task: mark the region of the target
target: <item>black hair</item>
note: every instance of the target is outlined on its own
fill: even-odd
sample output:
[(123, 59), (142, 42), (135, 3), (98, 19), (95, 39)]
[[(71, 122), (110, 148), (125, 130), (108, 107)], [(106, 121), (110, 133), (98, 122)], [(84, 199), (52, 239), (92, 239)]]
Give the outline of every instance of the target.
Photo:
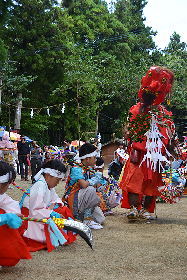
[(93, 152), (98, 148), (93, 145), (89, 143), (86, 143), (82, 145), (79, 150), (79, 157), (80, 157), (84, 156)]
[(143, 102), (141, 109), (141, 112), (147, 111), (146, 110), (151, 104), (153, 104), (154, 100), (156, 99), (156, 95), (154, 95), (144, 91), (142, 96)]
[(46, 155), (51, 153), (48, 151), (46, 152), (45, 153), (45, 157), (46, 159)]
[(100, 157), (96, 157), (96, 161), (95, 165), (98, 167), (102, 165), (104, 162), (104, 160)]
[(65, 140), (64, 142), (70, 143), (70, 145), (72, 141), (69, 139)]
[(0, 162), (0, 176), (7, 175), (5, 174), (9, 173), (9, 178), (8, 183), (11, 183), (12, 179), (13, 181), (16, 176), (16, 173), (13, 167), (14, 166), (12, 166), (5, 162), (1, 161)]
[(66, 169), (63, 163), (60, 161), (56, 159), (52, 160), (51, 160), (41, 166), (36, 170), (36, 175), (40, 170), (42, 168), (49, 168), (57, 170), (64, 173), (66, 172)]

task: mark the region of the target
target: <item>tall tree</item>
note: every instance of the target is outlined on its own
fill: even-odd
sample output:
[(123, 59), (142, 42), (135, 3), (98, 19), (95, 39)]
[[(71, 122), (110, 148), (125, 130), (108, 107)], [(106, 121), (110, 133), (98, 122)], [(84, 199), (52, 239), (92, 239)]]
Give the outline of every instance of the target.
[[(151, 35), (157, 34), (152, 31), (151, 27), (145, 27), (143, 13), (143, 9), (147, 2), (138, 0), (134, 1), (130, 0), (118, 0), (114, 5), (113, 11), (108, 22), (108, 26), (112, 29), (113, 35), (109, 37), (103, 49), (104, 49), (105, 54), (113, 55), (113, 63), (111, 64), (105, 65), (110, 72), (111, 80), (112, 81), (111, 88), (113, 92), (115, 91), (114, 97), (110, 100), (112, 104), (107, 106), (104, 106), (102, 111), (103, 117), (100, 123), (101, 125), (101, 130), (107, 128), (108, 135), (120, 130), (121, 113), (127, 110), (138, 101), (138, 92), (142, 76), (144, 75), (153, 62), (150, 54), (150, 50), (155, 50), (155, 45)], [(116, 108), (116, 110), (111, 110), (111, 108)], [(106, 125), (109, 121), (110, 125)]]
[[(92, 47), (92, 58), (95, 62), (95, 81), (97, 87), (96, 110), (98, 119), (99, 111), (104, 113), (105, 109), (109, 115), (108, 119), (119, 118), (122, 111), (136, 101), (137, 97), (136, 90), (139, 86), (142, 74), (149, 66), (150, 56), (149, 51), (154, 45), (151, 35), (152, 35), (151, 28), (146, 28), (143, 23), (144, 19), (142, 15), (143, 8), (146, 3), (144, 0), (142, 5), (140, 1), (117, 1), (113, 12), (109, 13), (105, 1), (81, 0), (75, 1), (63, 1), (62, 5), (66, 6), (69, 14), (72, 16), (74, 23), (74, 38), (77, 44), (83, 43), (85, 47)], [(116, 124), (108, 126), (101, 120), (101, 127), (99, 124), (99, 130), (103, 128), (108, 130), (109, 126), (113, 130)], [(116, 104), (115, 117), (113, 114), (115, 110), (107, 110), (108, 104), (112, 103)], [(96, 123), (96, 131), (97, 129), (97, 121)]]
[[(10, 5), (11, 7), (13, 1), (12, 0), (8, 0), (4, 1), (5, 0), (0, 0), (0, 30), (4, 27), (7, 22), (9, 18), (9, 13)], [(0, 62), (2, 62), (6, 60), (7, 56), (7, 51), (1, 38), (0, 39)]]
[(12, 4), (13, 0), (0, 0), (0, 25), (4, 24), (6, 23), (9, 16), (9, 9)]
[(92, 44), (101, 36), (107, 33), (109, 36), (113, 30), (108, 29), (107, 23), (110, 15), (107, 6), (107, 2), (100, 0), (76, 0), (74, 1), (62, 1), (62, 7), (67, 7), (68, 12), (72, 17), (74, 25), (74, 29), (73, 33), (74, 35), (74, 39), (77, 43)]
[[(174, 32), (170, 38), (169, 46), (164, 49), (164, 56), (161, 57), (160, 62), (163, 66), (165, 66), (174, 71), (175, 81), (173, 90), (173, 94), (171, 96), (171, 103), (169, 107), (173, 114), (178, 133), (180, 137), (180, 140), (183, 140), (182, 136), (187, 126), (187, 45), (185, 42), (181, 42), (180, 35)], [(166, 101), (165, 103), (166, 107), (167, 105)]]
[[(13, 121), (12, 116), (14, 112), (17, 111), (16, 115), (18, 117), (14, 119), (14, 124), (19, 131), (20, 129), (20, 111), (22, 103), (22, 92), (26, 92), (28, 84), (32, 83), (36, 77), (34, 78), (31, 76), (27, 76), (27, 77), (23, 75), (17, 76), (16, 65), (13, 63), (8, 62), (10, 61), (6, 61), (2, 66), (0, 75), (0, 79), (2, 82), (2, 96), (1, 105), (4, 109), (4, 111), (2, 115), (1, 116), (1, 123), (3, 124), (8, 123), (9, 131), (11, 126), (12, 128), (13, 126)], [(8, 114), (7, 116), (7, 112), (8, 110)]]
[[(47, 0), (40, 1), (34, 0), (19, 0), (14, 2), (11, 11), (11, 15), (6, 29), (3, 30), (3, 39), (9, 47), (10, 59), (18, 62), (18, 73), (21, 74), (37, 76), (37, 78), (30, 88), (30, 93), (24, 95), (23, 106), (30, 108), (40, 108), (54, 105), (52, 92), (63, 79), (64, 73), (64, 69), (63, 64), (70, 52), (73, 44), (72, 40), (71, 29), (73, 26), (71, 18), (68, 14), (57, 6), (57, 1)], [(40, 126), (38, 124), (38, 137), (45, 136), (46, 126), (49, 129), (55, 129), (54, 122), (52, 118), (49, 120), (45, 109), (39, 111), (43, 118), (39, 117)], [(22, 124), (22, 129), (30, 132), (31, 122), (27, 120), (30, 119), (30, 110), (25, 110), (23, 113)], [(36, 120), (32, 119), (33, 123), (33, 127)], [(38, 118), (36, 114), (34, 118)]]

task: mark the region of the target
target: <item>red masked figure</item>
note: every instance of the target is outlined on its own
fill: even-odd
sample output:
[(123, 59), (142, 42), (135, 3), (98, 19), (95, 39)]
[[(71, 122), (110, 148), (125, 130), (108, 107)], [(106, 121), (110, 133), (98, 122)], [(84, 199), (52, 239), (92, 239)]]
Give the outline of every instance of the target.
[[(122, 208), (131, 208), (127, 216), (129, 220), (141, 218), (146, 219), (154, 219), (149, 212), (154, 212), (155, 201), (154, 197), (160, 195), (159, 187), (163, 186), (162, 175), (158, 170), (154, 171), (149, 167), (148, 169), (146, 161), (145, 161), (140, 165), (147, 151), (146, 146), (147, 137), (143, 136), (143, 142), (133, 142), (130, 138), (129, 153), (129, 159), (126, 164), (121, 182), (120, 183), (120, 187), (123, 191), (123, 195)], [(145, 115), (154, 108), (158, 110), (158, 118), (161, 117), (168, 126), (159, 126), (160, 132), (163, 136), (162, 140), (164, 147), (168, 147), (169, 141), (172, 137), (174, 133), (174, 124), (170, 119), (165, 118), (166, 115), (171, 116), (172, 114), (159, 104), (165, 100), (166, 96), (170, 91), (174, 80), (174, 76), (173, 71), (164, 67), (156, 66), (151, 66), (146, 75), (142, 78), (141, 85), (139, 92), (139, 97), (142, 102), (139, 103), (131, 107), (130, 111), (132, 115), (130, 121), (136, 119), (137, 115)], [(122, 131), (125, 138), (129, 139), (129, 133), (126, 126)], [(165, 148), (162, 148), (162, 154), (165, 155)]]
[(152, 104), (153, 105), (158, 105), (164, 101), (166, 97), (166, 95), (170, 92), (172, 84), (173, 78), (172, 72), (171, 71), (167, 72), (169, 70), (163, 70), (167, 68), (165, 68), (154, 66), (152, 66), (147, 73), (142, 79), (141, 83), (142, 85), (139, 91), (139, 96), (140, 100), (144, 102), (143, 95), (145, 93), (147, 93), (155, 98)]

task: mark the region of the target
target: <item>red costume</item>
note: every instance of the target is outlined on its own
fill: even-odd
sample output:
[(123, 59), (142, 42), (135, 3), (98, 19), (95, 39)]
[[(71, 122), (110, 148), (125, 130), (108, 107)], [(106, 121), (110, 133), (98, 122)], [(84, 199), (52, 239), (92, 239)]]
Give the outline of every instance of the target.
[[(3, 266), (15, 266), (20, 260), (21, 259), (32, 259), (32, 257), (25, 243), (21, 237), (19, 233), (18, 229), (14, 229), (7, 226), (7, 225), (4, 225), (0, 226), (0, 265)], [(7, 213), (2, 209), (0, 209), (0, 214), (2, 214)]]
[[(120, 183), (120, 187), (123, 191), (123, 199), (121, 207), (124, 208), (130, 208), (128, 197), (128, 193), (139, 194), (139, 200), (138, 205), (140, 209), (141, 205), (141, 199), (143, 195), (150, 196), (159, 196), (160, 192), (157, 188), (163, 186), (162, 177), (162, 173), (159, 173), (157, 169), (155, 172), (150, 168), (147, 167), (147, 162), (145, 161), (140, 165), (144, 156), (147, 152), (146, 145), (146, 141), (147, 139), (144, 135), (142, 142), (130, 142), (129, 147), (129, 158), (126, 164), (122, 179)], [(164, 121), (172, 131), (174, 126), (172, 121), (163, 117), (163, 114), (171, 117), (172, 113), (168, 112), (165, 108), (159, 105), (165, 98), (171, 87), (172, 75), (164, 70), (160, 69), (160, 67), (155, 66), (150, 68), (146, 76), (142, 78), (142, 85), (139, 92), (139, 98), (144, 102), (143, 95), (145, 91), (147, 95), (154, 95), (154, 100), (150, 105), (157, 105), (158, 109), (160, 113), (157, 117), (159, 118), (162, 117), (162, 121)], [(142, 114), (146, 115), (151, 109), (149, 105), (142, 113), (141, 109), (144, 103), (139, 103), (131, 107), (130, 111), (132, 115), (131, 116), (130, 122), (136, 118), (138, 114)], [(160, 130), (160, 133), (163, 135), (162, 142), (166, 148), (167, 147), (169, 139), (169, 135), (168, 128), (165, 126), (162, 127), (157, 124)], [(131, 156), (134, 151), (133, 150), (137, 151), (139, 155), (139, 163), (133, 163)], [(151, 213), (154, 209), (154, 199), (151, 205), (148, 206)], [(165, 148), (162, 146), (162, 154), (165, 155)]]

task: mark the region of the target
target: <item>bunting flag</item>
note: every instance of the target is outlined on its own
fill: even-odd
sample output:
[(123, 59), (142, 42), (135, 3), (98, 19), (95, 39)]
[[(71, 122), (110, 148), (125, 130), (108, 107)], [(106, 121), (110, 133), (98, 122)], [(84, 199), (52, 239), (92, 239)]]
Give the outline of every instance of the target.
[(31, 114), (30, 112), (31, 119), (33, 117), (34, 111), (33, 113), (33, 108), (31, 108)]
[(19, 106), (11, 104), (6, 104), (9, 106), (15, 107), (15, 108), (17, 111), (17, 115), (20, 115), (22, 109), (26, 109), (31, 111), (30, 114), (31, 118), (33, 118), (34, 112), (34, 110), (38, 111), (34, 114), (36, 115), (43, 109), (47, 109), (47, 115), (50, 116), (50, 112), (49, 109), (52, 108), (56, 108), (54, 107), (60, 108), (61, 106), (61, 111), (63, 115), (65, 111), (65, 104), (73, 101), (77, 99), (75, 98), (74, 98), (72, 99), (60, 104), (56, 104), (48, 106), (46, 106), (38, 108), (30, 108), (22, 106)]
[(48, 106), (47, 107), (47, 113), (49, 117), (50, 115), (50, 114)]
[(64, 114), (65, 108), (64, 102), (63, 105), (61, 112)]

